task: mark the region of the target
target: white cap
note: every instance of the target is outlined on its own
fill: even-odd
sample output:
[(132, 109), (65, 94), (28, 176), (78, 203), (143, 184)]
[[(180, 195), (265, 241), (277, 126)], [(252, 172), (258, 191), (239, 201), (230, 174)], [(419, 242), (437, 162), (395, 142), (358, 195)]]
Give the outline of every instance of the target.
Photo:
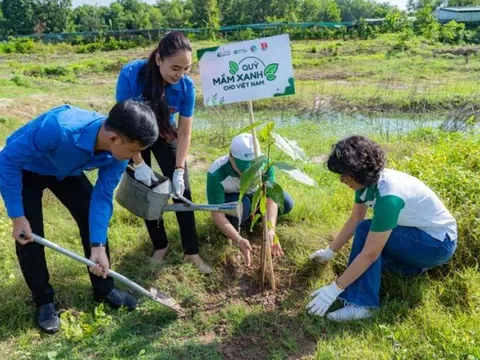
[[(255, 158), (255, 154), (253, 142), (253, 135), (246, 133), (241, 134), (234, 137), (231, 143), (230, 151), (233, 157), (239, 160), (244, 161), (253, 161)], [(259, 152), (260, 150), (259, 142), (255, 138)]]

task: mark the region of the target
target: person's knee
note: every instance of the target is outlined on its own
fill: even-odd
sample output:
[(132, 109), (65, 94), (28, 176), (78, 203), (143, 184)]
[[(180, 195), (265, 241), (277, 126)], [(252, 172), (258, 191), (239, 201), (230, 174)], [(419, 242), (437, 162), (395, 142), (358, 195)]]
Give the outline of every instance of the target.
[(285, 215), (291, 212), (294, 206), (294, 203), (292, 198), (289, 193), (288, 193), (284, 191), (284, 209), (282, 215)]

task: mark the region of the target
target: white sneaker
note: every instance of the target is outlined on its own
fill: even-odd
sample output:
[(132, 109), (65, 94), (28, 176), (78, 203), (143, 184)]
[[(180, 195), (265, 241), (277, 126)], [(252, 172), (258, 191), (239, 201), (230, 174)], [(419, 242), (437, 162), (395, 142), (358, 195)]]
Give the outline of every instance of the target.
[(373, 316), (373, 311), (365, 307), (361, 307), (353, 305), (347, 305), (340, 309), (330, 313), (326, 315), (328, 319), (333, 321), (340, 322), (365, 319)]

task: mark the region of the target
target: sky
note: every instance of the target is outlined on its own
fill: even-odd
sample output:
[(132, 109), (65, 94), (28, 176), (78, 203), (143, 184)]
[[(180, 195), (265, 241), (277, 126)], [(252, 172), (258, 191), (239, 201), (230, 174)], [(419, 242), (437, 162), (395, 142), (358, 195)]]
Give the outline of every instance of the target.
[[(96, 5), (108, 5), (115, 0), (72, 0), (72, 3), (74, 7), (84, 4)], [(402, 9), (405, 9), (406, 7), (407, 0), (385, 0), (388, 2), (392, 4), (397, 6)], [(151, 4), (155, 4), (157, 0), (142, 0), (145, 2)], [(383, 0), (382, 1), (379, 2), (383, 2)]]

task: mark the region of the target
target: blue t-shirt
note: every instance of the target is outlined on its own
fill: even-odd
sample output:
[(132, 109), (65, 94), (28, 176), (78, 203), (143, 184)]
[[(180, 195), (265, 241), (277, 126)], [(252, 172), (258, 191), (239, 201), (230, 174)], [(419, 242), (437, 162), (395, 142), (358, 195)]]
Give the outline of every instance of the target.
[[(192, 117), (194, 112), (195, 100), (195, 88), (193, 80), (186, 74), (175, 84), (170, 84), (165, 87), (165, 95), (169, 110), (171, 123), (175, 125), (175, 114), (178, 113), (184, 117)], [(117, 82), (116, 95), (116, 101), (118, 102), (130, 99), (139, 100), (143, 100), (143, 92), (144, 86), (143, 81), (139, 82), (139, 72), (147, 63), (146, 59), (132, 61), (124, 66), (121, 71)]]
[(0, 151), (0, 192), (4, 200), (7, 211), (9, 217), (19, 217), (24, 216), (22, 174), (22, 169), (46, 176), (54, 176), (61, 180), (67, 177), (78, 176), (89, 170), (99, 169), (98, 178), (92, 192), (89, 215), (90, 241), (97, 243), (105, 243), (107, 238), (107, 231), (113, 208), (113, 196), (114, 190), (127, 166), (127, 161), (117, 160), (109, 151), (94, 152), (98, 133), (106, 118), (98, 113), (84, 110), (68, 105), (63, 105), (44, 113), (17, 130), (7, 139), (5, 147)]

